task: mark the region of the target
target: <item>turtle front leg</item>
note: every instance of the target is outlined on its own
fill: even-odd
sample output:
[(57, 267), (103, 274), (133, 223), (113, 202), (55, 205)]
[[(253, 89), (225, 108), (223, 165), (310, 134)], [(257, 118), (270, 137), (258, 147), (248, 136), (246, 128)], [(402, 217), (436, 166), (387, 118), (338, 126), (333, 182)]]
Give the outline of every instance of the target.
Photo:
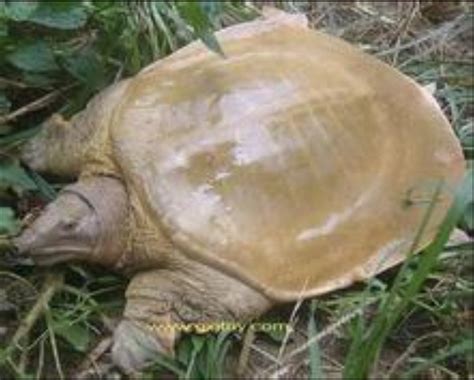
[(211, 268), (198, 264), (194, 264), (178, 271), (168, 269), (154, 270), (138, 274), (132, 280), (126, 293), (127, 301), (123, 317), (114, 334), (114, 344), (112, 350), (112, 357), (115, 364), (127, 373), (138, 372), (156, 360), (157, 354), (173, 356), (175, 344), (182, 332), (191, 332), (190, 326), (209, 326), (225, 322), (242, 322), (249, 321), (263, 313), (272, 306), (273, 302), (259, 292), (235, 279)]
[(71, 178), (78, 177), (80, 171), (84, 145), (83, 146), (81, 136), (85, 131), (80, 128), (76, 128), (76, 121), (83, 119), (82, 114), (84, 113), (80, 113), (71, 120), (65, 120), (61, 114), (54, 114), (47, 120), (43, 124), (42, 131), (25, 143), (21, 151), (21, 158), (28, 166), (37, 171), (61, 176)]
[[(115, 364), (126, 373), (138, 372), (156, 360), (158, 354), (174, 357), (174, 345), (180, 334), (177, 329), (158, 329), (162, 326), (171, 326), (179, 317), (175, 311), (171, 302), (172, 293), (168, 292), (166, 281), (160, 278), (158, 271), (151, 271), (137, 276), (132, 280), (127, 291), (127, 301), (122, 320), (115, 329), (113, 338), (112, 359)], [(157, 285), (153, 288), (145, 288), (145, 283), (151, 286), (153, 282)]]
[[(115, 106), (122, 96), (129, 81), (124, 80), (108, 87), (92, 98), (85, 109), (72, 116), (68, 121), (59, 114), (54, 114), (45, 121), (40, 132), (28, 141), (21, 149), (21, 158), (28, 166), (37, 171), (69, 178), (77, 178), (83, 169), (86, 154), (94, 136), (98, 130), (104, 133), (104, 128), (113, 112)], [(95, 149), (103, 149), (102, 145)]]

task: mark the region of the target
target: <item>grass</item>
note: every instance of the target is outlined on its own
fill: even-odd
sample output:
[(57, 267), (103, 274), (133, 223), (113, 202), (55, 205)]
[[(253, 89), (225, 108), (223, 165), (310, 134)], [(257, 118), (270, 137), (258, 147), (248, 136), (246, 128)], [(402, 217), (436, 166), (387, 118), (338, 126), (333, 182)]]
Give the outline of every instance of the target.
[[(148, 63), (172, 52), (195, 38), (200, 38), (212, 51), (221, 52), (211, 30), (256, 17), (255, 7), (236, 2), (92, 2), (66, 3), (15, 3), (10, 8), (0, 3), (0, 243), (0, 378), (69, 378), (93, 372), (108, 376), (119, 376), (107, 360), (107, 336), (111, 332), (123, 306), (126, 279), (98, 268), (73, 265), (63, 266), (56, 271), (9, 264), (9, 236), (16, 233), (29, 213), (52, 199), (63, 184), (54, 178), (44, 178), (20, 165), (15, 157), (19, 145), (34, 134), (49, 115), (57, 111), (69, 116), (82, 107), (89, 98), (108, 84), (135, 73)], [(408, 252), (409, 258), (403, 265), (361, 285), (301, 303), (280, 307), (262, 318), (291, 322), (292, 333), (234, 332), (187, 336), (178, 344), (176, 359), (161, 358), (141, 377), (147, 379), (161, 378), (206, 379), (237, 375), (283, 378), (408, 379), (464, 379), (474, 376), (473, 325), (474, 269), (472, 243), (446, 244), (455, 225), (472, 234), (474, 227), (471, 170), (435, 240), (421, 256)], [(289, 11), (304, 11), (312, 26), (342, 37), (397, 67), (433, 91), (451, 122), (469, 160), (474, 159), (473, 52), (466, 43), (472, 35), (472, 6), (467, 2), (448, 2), (441, 8), (434, 2), (401, 2), (397, 3), (278, 1), (276, 5)], [(417, 234), (423, 234), (424, 222)], [(428, 206), (426, 222), (431, 214)]]
[(407, 255), (408, 259), (404, 263), (394, 280), (391, 288), (379, 304), (376, 316), (369, 326), (364, 326), (364, 318), (359, 318), (356, 334), (351, 344), (344, 371), (344, 377), (349, 379), (367, 378), (374, 362), (375, 362), (388, 335), (406, 310), (408, 305), (419, 292), (421, 287), (436, 263), (438, 257), (445, 247), (451, 233), (461, 218), (468, 203), (472, 201), (472, 186), (473, 174), (471, 170), (467, 175), (456, 196), (454, 203), (433, 242), (417, 260), (417, 268), (412, 273), (408, 270), (414, 259), (415, 250), (432, 215), (441, 187), (435, 192), (426, 213), (419, 230)]

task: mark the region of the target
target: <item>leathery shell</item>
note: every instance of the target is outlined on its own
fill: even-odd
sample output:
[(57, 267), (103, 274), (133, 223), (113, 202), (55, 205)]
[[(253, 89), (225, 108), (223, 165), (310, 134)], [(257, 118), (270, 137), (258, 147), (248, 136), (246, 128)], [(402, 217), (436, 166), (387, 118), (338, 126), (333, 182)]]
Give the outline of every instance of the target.
[(464, 165), (461, 149), (448, 122), (430, 94), (412, 80), (385, 64), (334, 37), (311, 30), (288, 18), (256, 21), (228, 28), (216, 34), (227, 58), (219, 57), (197, 42), (146, 68), (132, 81), (113, 116), (111, 136), (117, 159), (129, 186), (133, 186), (148, 211), (168, 237), (190, 257), (217, 267), (259, 289), (272, 298), (287, 300), (323, 293), (368, 277), (401, 261), (406, 254), (439, 181), (444, 181), (443, 190), (419, 249), (431, 241), (452, 197), (452, 191), (462, 176)]

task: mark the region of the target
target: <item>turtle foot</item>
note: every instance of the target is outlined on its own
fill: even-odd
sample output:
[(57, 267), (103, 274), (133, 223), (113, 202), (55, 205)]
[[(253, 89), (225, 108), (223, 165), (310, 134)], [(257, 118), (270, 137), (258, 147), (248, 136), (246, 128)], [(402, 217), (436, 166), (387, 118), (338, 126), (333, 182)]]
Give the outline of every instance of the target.
[(112, 348), (112, 362), (126, 374), (131, 374), (139, 372), (156, 361), (159, 356), (173, 356), (173, 350), (163, 343), (163, 340), (149, 328), (147, 328), (136, 322), (128, 320), (122, 320), (114, 331), (114, 340)]

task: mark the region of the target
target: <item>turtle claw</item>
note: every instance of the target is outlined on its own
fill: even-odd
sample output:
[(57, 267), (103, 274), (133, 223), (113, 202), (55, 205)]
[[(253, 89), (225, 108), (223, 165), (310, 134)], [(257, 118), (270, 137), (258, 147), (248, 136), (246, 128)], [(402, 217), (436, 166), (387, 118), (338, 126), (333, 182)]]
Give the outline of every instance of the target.
[(159, 355), (165, 355), (169, 354), (169, 350), (164, 345), (160, 343), (159, 338), (146, 329), (139, 326), (139, 324), (128, 320), (122, 320), (114, 331), (114, 341), (112, 349), (112, 360), (114, 364), (122, 370), (125, 374), (129, 375), (137, 373), (144, 369), (155, 361)]
[(102, 339), (88, 355), (87, 358), (76, 370), (73, 377), (77, 379), (84, 380), (117, 379), (115, 380), (129, 379), (133, 379), (140, 375), (141, 371), (154, 362), (159, 354), (165, 353), (165, 349), (159, 342), (157, 337), (155, 337), (146, 330), (140, 327), (138, 323), (126, 320), (122, 320), (114, 330), (113, 334)]

